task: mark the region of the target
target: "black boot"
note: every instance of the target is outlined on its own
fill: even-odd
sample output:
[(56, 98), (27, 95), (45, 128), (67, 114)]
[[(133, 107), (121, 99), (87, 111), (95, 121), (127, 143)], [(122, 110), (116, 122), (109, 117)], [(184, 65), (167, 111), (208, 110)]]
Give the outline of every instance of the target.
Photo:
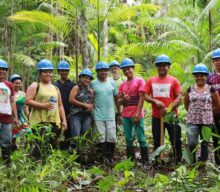
[(142, 147), (140, 148), (141, 152), (141, 160), (143, 165), (146, 165), (147, 164), (149, 159), (148, 156), (148, 148), (146, 147)]
[(115, 147), (115, 143), (106, 142), (108, 143), (106, 143), (107, 147), (107, 157), (110, 163), (113, 163), (114, 153)]
[(7, 167), (10, 167), (11, 160), (10, 155), (11, 157), (11, 147), (2, 147), (2, 157), (4, 162)]
[(135, 159), (135, 154), (134, 147), (132, 146), (127, 146), (126, 151), (127, 149), (127, 158), (131, 158), (132, 161), (136, 160)]
[(199, 158), (201, 162), (204, 162), (208, 160), (209, 151), (208, 147), (208, 143), (206, 141), (202, 141), (201, 144), (201, 153), (200, 158)]
[(97, 157), (99, 162), (103, 162), (106, 156), (106, 147), (107, 149), (106, 144), (105, 142), (103, 143), (98, 143), (96, 146), (96, 150), (97, 148), (96, 153)]

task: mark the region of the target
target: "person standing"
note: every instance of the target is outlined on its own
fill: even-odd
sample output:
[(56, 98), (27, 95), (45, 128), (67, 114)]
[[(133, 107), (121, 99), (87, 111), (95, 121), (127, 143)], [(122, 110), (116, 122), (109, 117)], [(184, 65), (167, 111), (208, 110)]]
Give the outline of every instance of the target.
[[(220, 96), (220, 48), (217, 48), (217, 49), (213, 51), (211, 56), (214, 67), (214, 72), (209, 74), (208, 78), (207, 83), (213, 87), (218, 93)], [(213, 141), (213, 145), (214, 149), (216, 149), (214, 153), (215, 161), (216, 165), (220, 166), (220, 149), (219, 138), (218, 138), (214, 136), (212, 137)], [(220, 135), (220, 110), (214, 114), (215, 129), (214, 127), (213, 132), (214, 133)]]
[(28, 120), (29, 112), (28, 108), (25, 104), (25, 100), (26, 94), (21, 90), (22, 84), (22, 78), (21, 76), (17, 74), (13, 74), (10, 78), (10, 81), (13, 85), (13, 87), (15, 91), (15, 101), (17, 110), (18, 120), (18, 125), (13, 124), (12, 135), (13, 133), (12, 151), (16, 150), (17, 148), (16, 142), (16, 138), (18, 138), (22, 136), (25, 131), (27, 134), (31, 134), (32, 133), (32, 129), (31, 131)]
[(55, 86), (57, 86), (60, 92), (64, 109), (66, 118), (67, 120), (67, 130), (65, 130), (64, 134), (65, 140), (66, 141), (62, 142), (60, 148), (66, 150), (69, 148), (70, 144), (71, 133), (70, 122), (70, 107), (69, 98), (71, 90), (75, 84), (70, 80), (68, 78), (69, 73), (70, 69), (70, 66), (68, 62), (64, 60), (63, 60), (59, 62), (57, 67), (58, 73), (60, 76), (60, 80), (57, 80), (56, 84), (55, 82)]
[(187, 111), (187, 134), (188, 146), (190, 150), (193, 154), (193, 163), (197, 162), (196, 161), (196, 154), (195, 150), (198, 143), (199, 134), (202, 141), (201, 144), (201, 154), (200, 161), (204, 162), (208, 160), (208, 156), (209, 152), (208, 147), (208, 141), (203, 140), (202, 129), (204, 126), (208, 127), (212, 130), (214, 124), (213, 111), (213, 105), (215, 111), (220, 109), (220, 105), (219, 96), (216, 90), (212, 86), (207, 84), (207, 80), (209, 73), (208, 68), (203, 64), (197, 64), (194, 68), (192, 73), (195, 78), (195, 85), (191, 86), (187, 91), (184, 98), (184, 104)]
[(126, 143), (127, 157), (132, 159), (133, 161), (135, 158), (135, 153), (133, 144), (134, 138), (134, 132), (137, 132), (136, 133), (140, 147), (141, 154), (141, 158), (143, 165), (147, 163), (148, 161), (148, 147), (146, 142), (146, 138), (144, 130), (144, 113), (143, 108), (140, 113), (140, 114), (137, 119), (136, 117), (135, 119), (138, 107), (138, 104), (142, 91), (144, 87), (145, 83), (144, 79), (137, 77), (136, 78), (134, 74), (134, 70), (135, 66), (134, 63), (131, 59), (127, 58), (125, 58), (122, 62), (120, 66), (123, 71), (124, 74), (127, 78), (127, 80), (122, 83), (119, 88), (119, 103), (123, 105), (122, 116), (122, 122), (124, 130), (125, 137)]
[[(93, 105), (94, 99), (94, 95), (93, 91), (90, 87), (90, 84), (93, 78), (93, 74), (87, 67), (80, 72), (79, 77), (79, 84), (73, 87), (70, 94), (69, 99), (70, 104), (71, 102), (70, 118), (71, 134), (72, 138), (85, 134), (91, 127), (92, 111), (93, 111), (94, 103)], [(72, 148), (75, 148), (74, 144), (73, 144)]]
[(0, 145), (2, 152), (2, 156), (4, 163), (5, 161), (6, 166), (10, 166), (11, 147), (12, 139), (12, 123), (13, 123), (18, 126), (18, 119), (16, 107), (14, 99), (14, 89), (12, 83), (7, 81), (6, 78), (7, 72), (9, 67), (8, 66), (7, 62), (1, 59), (0, 60)]
[[(168, 75), (169, 70), (170, 68), (171, 62), (170, 58), (166, 55), (162, 54), (156, 58), (155, 64), (157, 68), (158, 76), (152, 77), (146, 81), (145, 86), (143, 90), (145, 94), (142, 95), (138, 108), (138, 112), (136, 116), (137, 118), (140, 113), (144, 100), (152, 104), (152, 129), (154, 144), (154, 150), (156, 150), (160, 145), (161, 124), (161, 120), (164, 116), (167, 111), (168, 107), (177, 114), (177, 108), (181, 101), (181, 89), (180, 84), (178, 80), (172, 76)], [(176, 163), (180, 162), (182, 158), (181, 133), (181, 129), (179, 126), (172, 123), (164, 123), (164, 127), (167, 128), (168, 133), (171, 144), (173, 148), (174, 158), (174, 162)]]
[[(37, 67), (39, 75), (39, 83), (33, 82), (28, 88), (26, 94), (26, 98), (25, 103), (32, 108), (31, 109), (29, 120), (31, 127), (35, 126), (39, 129), (39, 133), (42, 135), (46, 133), (45, 125), (49, 124), (51, 128), (51, 133), (55, 135), (50, 138), (48, 143), (46, 143), (48, 146), (47, 151), (50, 147), (57, 148), (56, 143), (57, 138), (60, 134), (60, 128), (66, 130), (67, 124), (64, 110), (59, 89), (51, 83), (53, 75), (53, 70), (54, 68), (52, 62), (46, 59), (42, 59), (38, 64)], [(39, 145), (41, 145), (41, 141), (37, 141), (37, 145), (32, 152), (32, 156), (37, 159), (41, 158), (41, 153)], [(36, 133), (36, 130), (33, 129), (33, 132)]]
[(119, 107), (117, 99), (118, 91), (116, 86), (115, 83), (108, 78), (109, 66), (109, 65), (104, 62), (99, 62), (96, 66), (97, 79), (93, 80), (91, 83), (91, 88), (93, 89), (94, 93), (94, 117), (95, 131), (98, 136), (97, 143), (98, 152), (101, 160), (105, 159), (108, 160), (112, 161), (113, 159), (114, 152), (116, 140), (116, 131), (115, 116), (114, 103), (115, 103), (118, 111), (120, 114), (120, 107)]

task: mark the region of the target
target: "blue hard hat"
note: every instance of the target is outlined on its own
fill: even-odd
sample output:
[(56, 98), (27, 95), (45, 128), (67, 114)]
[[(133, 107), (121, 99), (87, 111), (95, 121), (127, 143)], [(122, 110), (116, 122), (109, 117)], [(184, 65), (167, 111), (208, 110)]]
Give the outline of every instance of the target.
[(14, 74), (10, 76), (10, 82), (12, 82), (18, 79), (22, 80), (22, 77), (21, 76), (17, 74)]
[(57, 69), (60, 70), (70, 70), (70, 66), (68, 62), (64, 60), (63, 60), (59, 62), (58, 65)]
[(114, 66), (120, 67), (120, 65), (118, 61), (114, 60), (111, 62), (110, 61), (109, 67), (113, 67)]
[(104, 62), (98, 62), (96, 65), (96, 71), (103, 69), (109, 69), (109, 65)]
[(1, 59), (0, 60), (0, 68), (3, 68), (8, 69), (8, 65), (7, 62)]
[(121, 62), (120, 67), (120, 68), (133, 67), (135, 66), (134, 62), (132, 62), (134, 61), (129, 58), (126, 58)]
[(195, 65), (194, 70), (193, 68), (192, 74), (200, 73), (207, 74), (208, 76), (209, 72), (208, 66), (207, 68), (204, 64), (200, 63), (200, 64)]
[(80, 76), (85, 75), (91, 77), (93, 80), (93, 73), (91, 72), (92, 71), (87, 68), (84, 69), (80, 72), (79, 77), (82, 77)]
[(40, 70), (53, 70), (54, 68), (52, 62), (46, 59), (43, 59), (40, 61), (39, 62), (37, 65), (38, 72)]
[(218, 48), (212, 52), (211, 58), (214, 59), (216, 58), (220, 58), (220, 48)]
[(158, 56), (157, 57), (155, 63), (156, 65), (160, 63), (166, 63), (170, 65), (171, 64), (171, 60), (170, 59), (167, 55), (163, 54)]

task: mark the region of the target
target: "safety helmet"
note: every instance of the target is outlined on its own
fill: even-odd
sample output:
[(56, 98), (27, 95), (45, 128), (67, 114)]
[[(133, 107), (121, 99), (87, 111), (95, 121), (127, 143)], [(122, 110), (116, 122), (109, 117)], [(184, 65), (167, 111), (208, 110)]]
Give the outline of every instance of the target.
[(8, 69), (8, 63), (5, 61), (1, 59), (0, 60), (0, 68), (3, 68)]
[(160, 63), (166, 63), (170, 65), (171, 64), (171, 60), (170, 59), (167, 55), (163, 54), (158, 56), (157, 57), (155, 63), (156, 65)]
[(54, 68), (52, 62), (47, 59), (43, 59), (40, 61), (39, 62), (37, 65), (37, 67), (38, 71), (43, 70), (53, 70)]
[(60, 70), (70, 70), (70, 66), (68, 62), (64, 60), (63, 60), (59, 62), (58, 65), (57, 69)]
[(120, 65), (118, 61), (114, 60), (111, 62), (110, 62), (109, 66), (110, 68), (114, 66), (120, 67)]
[(22, 80), (22, 77), (21, 76), (17, 74), (14, 74), (10, 76), (10, 82), (12, 82), (18, 79)]
[(91, 77), (93, 80), (93, 74), (90, 69), (86, 68), (84, 69), (80, 72), (79, 77), (83, 76), (83, 75)]
[(135, 65), (133, 61), (134, 60), (129, 59), (131, 58), (126, 58), (121, 62), (120, 66), (121, 70), (123, 68), (130, 67), (134, 67)]
[(212, 52), (211, 58), (214, 59), (216, 58), (220, 58), (220, 48), (218, 48)]
[(193, 70), (192, 73), (193, 74), (200, 73), (207, 74), (208, 76), (209, 72), (208, 66), (207, 68), (204, 64), (200, 63), (200, 64), (195, 65)]
[(109, 69), (109, 65), (104, 62), (98, 62), (96, 65), (96, 71), (103, 69)]

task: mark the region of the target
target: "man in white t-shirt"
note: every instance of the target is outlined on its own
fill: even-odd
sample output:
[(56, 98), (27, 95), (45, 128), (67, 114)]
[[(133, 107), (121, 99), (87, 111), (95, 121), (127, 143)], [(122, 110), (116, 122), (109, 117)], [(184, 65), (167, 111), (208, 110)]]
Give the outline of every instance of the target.
[(2, 156), (5, 163), (8, 167), (10, 164), (11, 147), (12, 137), (12, 126), (13, 120), (16, 125), (18, 122), (18, 120), (16, 107), (14, 99), (14, 91), (12, 83), (9, 82), (5, 80), (8, 69), (8, 64), (4, 60), (0, 59), (0, 146), (2, 150)]

